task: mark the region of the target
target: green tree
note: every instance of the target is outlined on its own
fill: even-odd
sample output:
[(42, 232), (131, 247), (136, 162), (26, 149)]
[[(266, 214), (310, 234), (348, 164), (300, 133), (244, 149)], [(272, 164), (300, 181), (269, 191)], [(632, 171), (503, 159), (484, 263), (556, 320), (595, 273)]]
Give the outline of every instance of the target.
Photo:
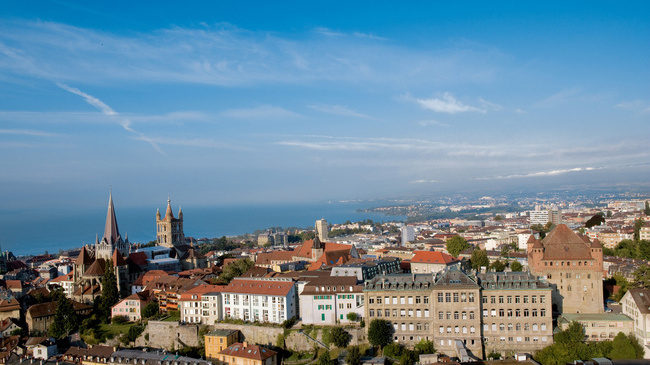
[(497, 215), (494, 217), (494, 221), (500, 221), (504, 219), (501, 215)]
[(115, 305), (119, 300), (119, 295), (117, 287), (117, 280), (113, 268), (112, 262), (109, 260), (106, 265), (108, 265), (102, 278), (102, 293), (99, 299), (98, 312), (99, 310), (98, 317), (105, 323), (110, 323), (111, 313), (111, 307)]
[(583, 342), (584, 338), (584, 328), (580, 323), (576, 321), (572, 321), (566, 329), (561, 331), (554, 336), (554, 342), (559, 343), (573, 345)]
[(505, 269), (506, 265), (505, 263), (500, 261), (501, 260), (496, 260), (490, 265), (490, 269), (493, 271), (498, 272), (503, 272)]
[(387, 320), (379, 319), (374, 319), (369, 323), (368, 336), (368, 341), (374, 346), (378, 346), (382, 348), (392, 342), (393, 331), (394, 331), (392, 326)]
[(353, 312), (351, 312), (346, 315), (346, 317), (347, 319), (352, 322), (356, 322), (357, 321), (359, 317), (357, 313)]
[(486, 251), (477, 248), (473, 250), (470, 260), (471, 264), (471, 267), (476, 270), (480, 270), (481, 267), (489, 267), (489, 260)]
[(601, 225), (605, 223), (605, 219), (601, 213), (596, 213), (598, 214), (593, 215), (590, 219), (586, 221), (585, 226), (587, 228), (591, 228), (595, 226)]
[(415, 350), (416, 350), (418, 354), (434, 354), (436, 351), (433, 342), (425, 339), (423, 337), (415, 346)]
[(650, 205), (649, 201), (646, 201), (645, 204), (644, 213), (646, 216), (650, 216)]
[(234, 278), (240, 276), (250, 269), (254, 264), (250, 259), (244, 258), (236, 261), (225, 266), (222, 273), (219, 277), (218, 281), (224, 284), (228, 284)]
[(644, 220), (643, 218), (639, 218), (635, 220), (634, 227), (634, 238), (637, 243), (640, 239), (639, 233), (642, 226), (643, 227), (645, 224)]
[(339, 362), (335, 359), (331, 359), (331, 357), (330, 352), (326, 350), (319, 358), (318, 361), (317, 365), (335, 365)]
[(515, 260), (509, 264), (510, 269), (514, 272), (520, 272), (523, 270), (523, 266), (520, 262)]
[(414, 365), (418, 360), (416, 353), (407, 349), (405, 349), (402, 354), (400, 358), (400, 365)]
[(634, 271), (634, 286), (638, 288), (650, 288), (650, 266), (645, 265), (641, 265), (639, 268)]
[(622, 257), (633, 258), (637, 258), (639, 255), (639, 245), (636, 241), (625, 239), (619, 242), (616, 246), (614, 250), (615, 252), (615, 256)]
[(361, 363), (361, 353), (359, 347), (360, 346), (352, 346), (348, 351), (347, 356), (346, 354), (345, 360), (348, 365), (360, 365)]
[(127, 344), (136, 340), (144, 330), (144, 326), (136, 325), (132, 325), (129, 329), (127, 333), (123, 338), (124, 342), (123, 343)]
[(50, 336), (59, 339), (64, 337), (74, 330), (78, 328), (79, 324), (78, 316), (74, 311), (73, 305), (68, 299), (63, 296), (60, 296), (57, 301), (56, 311), (53, 318), (53, 322), (49, 329)]
[(619, 332), (613, 341), (613, 348), (609, 355), (610, 359), (614, 360), (623, 359), (636, 359), (636, 353), (635, 349), (630, 340), (623, 332)]
[(446, 245), (447, 250), (451, 256), (457, 257), (463, 251), (471, 247), (467, 241), (462, 236), (457, 235), (448, 239)]
[(650, 260), (650, 241), (646, 240), (640, 240), (638, 244), (638, 248), (639, 258), (642, 259), (646, 260)]
[(142, 311), (142, 316), (145, 318), (149, 318), (159, 313), (159, 306), (158, 302), (153, 301), (145, 305), (145, 306)]
[(339, 348), (343, 348), (347, 347), (350, 341), (352, 336), (346, 331), (342, 328), (338, 326), (333, 328), (332, 328), (330, 336), (331, 340), (335, 345), (335, 346)]

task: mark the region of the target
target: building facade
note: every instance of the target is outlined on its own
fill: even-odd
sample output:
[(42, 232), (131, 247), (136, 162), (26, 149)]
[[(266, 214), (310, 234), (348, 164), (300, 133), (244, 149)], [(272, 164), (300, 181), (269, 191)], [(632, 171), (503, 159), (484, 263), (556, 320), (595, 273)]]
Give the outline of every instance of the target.
[(343, 276), (341, 277), (323, 277), (315, 278), (305, 285), (300, 295), (300, 316), (303, 324), (334, 325), (338, 323), (346, 323), (353, 322), (348, 319), (349, 313), (355, 313), (357, 318), (364, 316), (364, 300), (363, 285), (357, 285), (357, 277)]
[(235, 278), (227, 287), (222, 290), (223, 300), (223, 318), (233, 318), (253, 322), (281, 323), (297, 315), (297, 294), (295, 282), (291, 279), (283, 278)]
[(315, 225), (316, 233), (321, 242), (326, 242), (329, 237), (328, 236), (328, 224), (327, 220), (323, 219), (321, 219), (316, 221)]
[(538, 280), (535, 276), (527, 272), (499, 272), (477, 274), (481, 288), (483, 339), (486, 348), (486, 352), (495, 351), (505, 354), (512, 352), (527, 352), (531, 353), (549, 345), (553, 342), (552, 298), (552, 289), (548, 284)]
[(205, 355), (207, 359), (217, 359), (220, 352), (231, 345), (239, 341), (239, 330), (218, 329), (209, 333), (205, 334)]
[(623, 297), (621, 301), (622, 309), (622, 313), (633, 320), (633, 332), (639, 341), (645, 348), (645, 358), (650, 358), (650, 289), (646, 288), (644, 289), (630, 289)]

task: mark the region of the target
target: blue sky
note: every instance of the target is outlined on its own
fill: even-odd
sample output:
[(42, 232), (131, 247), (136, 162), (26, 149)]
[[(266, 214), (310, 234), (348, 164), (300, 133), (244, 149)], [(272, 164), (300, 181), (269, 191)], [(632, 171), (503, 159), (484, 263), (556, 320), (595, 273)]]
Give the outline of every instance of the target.
[(3, 171), (0, 177), (0, 197), (6, 210), (61, 205), (86, 207), (104, 204), (109, 184), (121, 206), (159, 206), (169, 195), (182, 206), (245, 203), (306, 202), (334, 199), (362, 199), (486, 189), (551, 189), (562, 186), (647, 184), (650, 173), (650, 2), (405, 2), (248, 2), (244, 1), (160, 2), (5, 1), (0, 16), (0, 149)]

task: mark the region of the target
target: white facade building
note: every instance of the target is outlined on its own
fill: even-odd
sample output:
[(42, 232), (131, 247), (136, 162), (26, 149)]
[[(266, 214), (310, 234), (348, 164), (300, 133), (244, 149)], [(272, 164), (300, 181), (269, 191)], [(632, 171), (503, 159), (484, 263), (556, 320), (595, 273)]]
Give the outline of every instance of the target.
[(284, 278), (235, 278), (227, 287), (222, 290), (222, 318), (234, 318), (252, 322), (260, 322), (281, 323), (296, 316), (297, 298), (296, 284), (292, 279)]

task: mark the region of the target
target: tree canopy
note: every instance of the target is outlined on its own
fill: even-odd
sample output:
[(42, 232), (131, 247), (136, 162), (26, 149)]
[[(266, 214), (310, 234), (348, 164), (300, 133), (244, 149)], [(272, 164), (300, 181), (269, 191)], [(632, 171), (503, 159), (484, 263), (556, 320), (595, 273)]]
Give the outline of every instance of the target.
[(361, 363), (361, 353), (359, 347), (360, 346), (352, 346), (348, 351), (347, 356), (346, 354), (345, 360), (348, 365), (360, 365)]
[(254, 264), (252, 261), (247, 258), (243, 258), (236, 261), (225, 266), (221, 275), (219, 276), (218, 281), (224, 284), (228, 284), (234, 278), (240, 276), (250, 269)]
[(505, 270), (506, 264), (503, 262), (499, 260), (495, 260), (490, 266), (490, 269), (495, 272), (502, 272)]
[(523, 270), (523, 266), (520, 262), (515, 260), (509, 264), (510, 269), (514, 272), (520, 272)]
[(457, 257), (463, 251), (471, 247), (467, 241), (467, 240), (460, 236), (456, 235), (448, 239), (446, 245), (447, 250), (451, 256)]
[(343, 348), (347, 347), (350, 341), (352, 336), (346, 331), (342, 328), (338, 326), (333, 328), (332, 328), (331, 332), (330, 337), (335, 346), (339, 348)]
[(487, 251), (476, 248), (472, 253), (470, 260), (471, 264), (471, 267), (476, 270), (480, 270), (481, 267), (489, 267), (489, 260), (486, 252)]
[(604, 214), (598, 213), (594, 215), (590, 218), (590, 219), (586, 221), (585, 226), (587, 228), (589, 228), (600, 225), (605, 223), (605, 219), (603, 215)]
[(387, 320), (379, 319), (374, 319), (369, 323), (368, 336), (368, 341), (374, 346), (378, 346), (382, 348), (392, 342), (393, 331), (393, 327)]
[(98, 318), (105, 323), (109, 323), (111, 318), (111, 308), (120, 300), (117, 285), (117, 280), (114, 271), (112, 262), (109, 260), (106, 265), (107, 266), (104, 274), (102, 278), (102, 293), (99, 299), (98, 312)]
[(59, 339), (64, 337), (79, 327), (79, 319), (74, 310), (72, 303), (64, 296), (58, 296), (56, 310), (53, 321), (49, 329), (49, 334), (53, 337)]

